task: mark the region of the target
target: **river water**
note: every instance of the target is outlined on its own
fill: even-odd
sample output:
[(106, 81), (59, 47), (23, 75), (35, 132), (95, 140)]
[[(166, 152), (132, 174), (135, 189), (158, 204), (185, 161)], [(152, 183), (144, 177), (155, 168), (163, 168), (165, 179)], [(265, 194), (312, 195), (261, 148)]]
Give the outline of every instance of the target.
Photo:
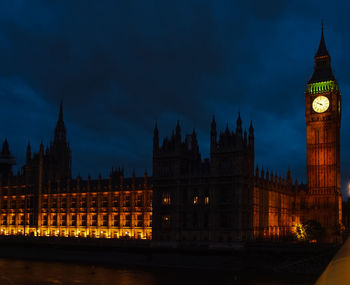
[(181, 269), (161, 269), (109, 267), (98, 265), (78, 264), (59, 262), (48, 262), (6, 259), (0, 259), (0, 284), (5, 285), (9, 284), (14, 285), (76, 284), (106, 284), (129, 285), (185, 285), (183, 284), (204, 285), (249, 284), (271, 285), (290, 284), (312, 284), (314, 280), (307, 280), (303, 278), (290, 278), (283, 276), (261, 276), (261, 274), (236, 274), (229, 271)]

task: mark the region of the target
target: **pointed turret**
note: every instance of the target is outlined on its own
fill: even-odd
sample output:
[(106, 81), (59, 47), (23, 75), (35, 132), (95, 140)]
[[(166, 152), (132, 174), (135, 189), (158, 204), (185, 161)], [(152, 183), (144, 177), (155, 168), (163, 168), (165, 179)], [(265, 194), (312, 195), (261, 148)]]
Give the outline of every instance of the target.
[(9, 145), (7, 140), (5, 137), (5, 139), (2, 146), (2, 150), (1, 154), (4, 156), (9, 156), (10, 154)]
[(197, 135), (195, 129), (193, 129), (191, 140), (191, 147), (193, 152), (197, 154), (199, 153), (199, 148), (197, 139)]
[(325, 43), (324, 36), (324, 32), (323, 21), (321, 24), (321, 37), (319, 46), (316, 54), (315, 57), (329, 56), (329, 54)]
[(26, 163), (28, 164), (30, 162), (31, 158), (31, 148), (29, 140), (28, 142), (26, 154)]
[(176, 130), (176, 136), (177, 140), (180, 140), (181, 142), (181, 129), (179, 120), (177, 121)]
[(16, 164), (15, 163), (15, 158), (12, 156), (11, 155), (9, 145), (7, 139), (5, 139), (2, 146), (2, 150), (0, 154), (0, 176), (2, 180), (2, 183), (9, 183), (9, 177), (12, 176), (12, 165)]
[(211, 153), (215, 152), (215, 151), (217, 147), (217, 136), (216, 123), (214, 114), (212, 119), (211, 126), (211, 132), (210, 151)]
[(43, 140), (41, 140), (39, 151), (40, 156), (43, 156), (44, 154), (44, 147)]
[(294, 190), (297, 191), (298, 191), (298, 181), (296, 178), (294, 185)]
[(59, 113), (58, 118), (58, 119), (55, 130), (54, 145), (55, 143), (64, 142), (65, 144), (66, 140), (66, 130), (63, 118), (63, 103), (61, 100)]
[(321, 33), (321, 37), (319, 46), (314, 59), (314, 70), (313, 74), (311, 78), (308, 82), (308, 84), (319, 82), (330, 81), (335, 81), (335, 78), (332, 72), (331, 65), (331, 59), (327, 49), (324, 37), (324, 33), (323, 24), (322, 22)]
[(269, 180), (271, 183), (274, 183), (274, 179), (272, 178), (274, 178), (273, 171), (274, 170), (271, 170)]
[(191, 142), (192, 140), (192, 145), (197, 145), (198, 144), (197, 139), (197, 135), (195, 129), (194, 128), (192, 134), (192, 138)]
[(286, 180), (288, 185), (292, 185), (292, 180), (290, 168), (288, 168), (287, 175), (287, 180)]
[(267, 183), (268, 181), (269, 183), (269, 178), (270, 178), (269, 174), (269, 170), (267, 168), (266, 175), (266, 179), (265, 177)]
[(225, 134), (227, 136), (229, 136), (230, 132), (229, 130), (229, 126), (228, 122), (226, 123)]
[(154, 155), (158, 154), (159, 150), (159, 137), (157, 123), (156, 121), (154, 129), (153, 142), (153, 155)]
[(242, 138), (242, 121), (240, 116), (240, 112), (239, 111), (238, 116), (236, 123), (236, 135), (238, 139), (241, 138)]
[(253, 147), (254, 143), (254, 130), (253, 125), (251, 120), (249, 130), (249, 138), (248, 142), (249, 140), (249, 145), (252, 145)]
[(62, 181), (66, 181), (67, 178), (71, 178), (71, 150), (69, 145), (66, 139), (66, 129), (65, 124), (63, 118), (63, 104), (61, 100), (60, 106), (57, 124), (56, 125), (54, 135), (54, 139), (47, 152), (47, 156), (50, 157), (49, 163), (45, 170), (47, 170), (49, 174), (49, 178), (52, 179), (58, 178)]
[(211, 133), (216, 133), (216, 122), (215, 117), (213, 114), (211, 125)]

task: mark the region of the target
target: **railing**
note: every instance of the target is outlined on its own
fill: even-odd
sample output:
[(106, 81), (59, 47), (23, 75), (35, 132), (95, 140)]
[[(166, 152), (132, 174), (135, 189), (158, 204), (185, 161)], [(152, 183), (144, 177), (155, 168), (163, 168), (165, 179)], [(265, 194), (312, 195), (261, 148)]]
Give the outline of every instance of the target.
[(316, 285), (329, 285), (346, 284), (350, 284), (350, 238), (348, 238), (344, 244), (340, 249), (335, 256), (330, 262), (325, 270), (319, 278), (315, 284)]

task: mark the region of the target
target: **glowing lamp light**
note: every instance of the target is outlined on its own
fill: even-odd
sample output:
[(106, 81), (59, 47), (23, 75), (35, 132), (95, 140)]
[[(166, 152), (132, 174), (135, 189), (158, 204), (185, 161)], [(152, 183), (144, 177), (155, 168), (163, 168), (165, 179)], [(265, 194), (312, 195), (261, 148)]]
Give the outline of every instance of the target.
[(350, 198), (350, 181), (348, 184), (348, 198)]

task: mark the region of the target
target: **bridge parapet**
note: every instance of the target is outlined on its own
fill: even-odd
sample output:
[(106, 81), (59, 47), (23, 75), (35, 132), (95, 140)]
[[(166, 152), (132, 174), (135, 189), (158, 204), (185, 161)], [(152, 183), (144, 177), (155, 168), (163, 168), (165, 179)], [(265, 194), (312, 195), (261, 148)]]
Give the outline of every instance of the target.
[(348, 238), (344, 244), (340, 249), (335, 256), (330, 262), (315, 284), (316, 285), (325, 285), (346, 284), (350, 284), (350, 269), (349, 271), (350, 265), (350, 238)]

